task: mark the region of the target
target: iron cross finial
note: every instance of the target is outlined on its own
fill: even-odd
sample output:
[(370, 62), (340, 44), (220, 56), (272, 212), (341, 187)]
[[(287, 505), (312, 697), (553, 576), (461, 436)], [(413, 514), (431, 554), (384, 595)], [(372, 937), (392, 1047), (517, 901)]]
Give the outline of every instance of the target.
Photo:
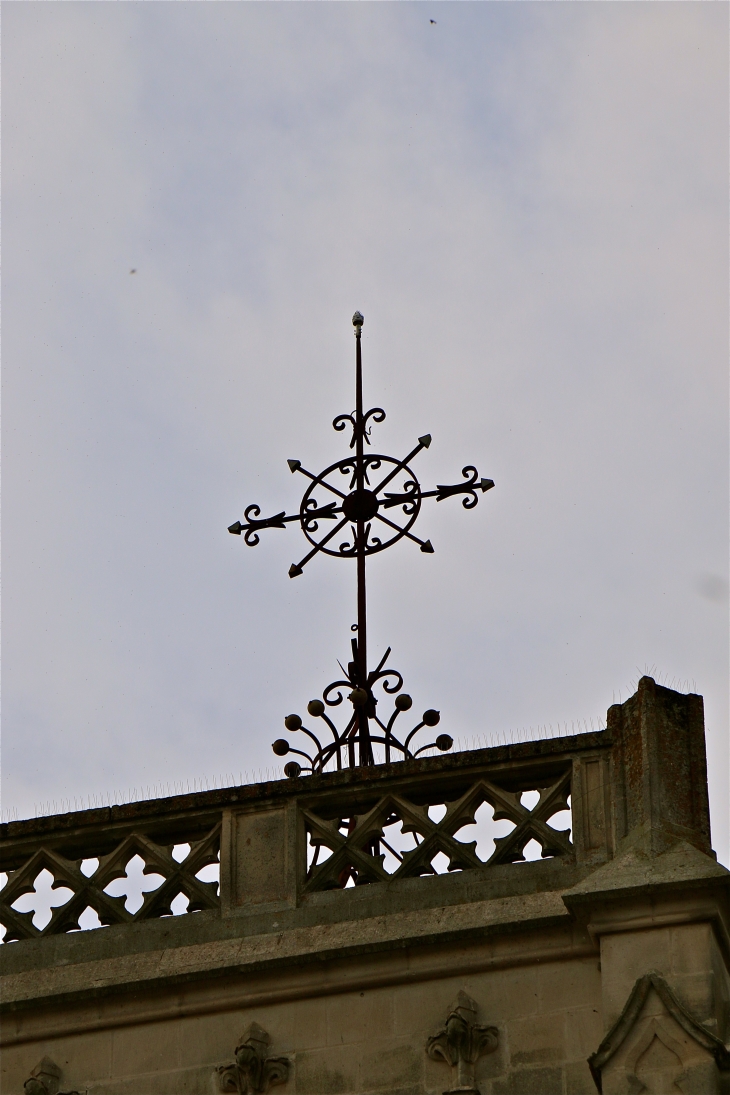
[[(301, 575), (307, 563), (319, 552), (340, 558), (354, 558), (357, 563), (357, 624), (353, 624), (352, 659), (342, 677), (325, 688), (322, 699), (309, 701), (308, 714), (325, 722), (334, 739), (323, 746), (316, 735), (304, 726), (299, 715), (286, 716), (286, 729), (305, 733), (317, 747), (313, 755), (291, 747), (287, 739), (277, 739), (272, 748), (280, 757), (292, 752), (308, 761), (304, 771), (320, 772), (332, 761), (337, 767), (375, 764), (374, 744), (388, 764), (396, 753), (399, 759), (410, 759), (429, 748), (450, 749), (454, 741), (448, 734), (440, 734), (435, 742), (411, 751), (411, 740), (423, 726), (437, 726), (441, 715), (436, 710), (426, 710), (420, 723), (401, 741), (392, 731), (397, 717), (412, 706), (411, 697), (401, 692), (403, 678), (395, 669), (385, 669), (390, 647), (374, 670), (367, 670), (366, 558), (406, 538), (419, 545), (421, 552), (433, 553), (430, 540), (422, 540), (411, 531), (419, 515), (423, 498), (436, 498), (437, 502), (461, 494), (463, 507), (470, 510), (478, 504), (478, 491), (486, 492), (495, 485), (491, 479), (479, 478), (476, 467), (469, 465), (462, 469), (463, 482), (423, 491), (410, 463), (432, 442), (429, 433), (419, 437), (417, 445), (401, 460), (364, 451), (370, 444), (371, 425), (385, 420), (385, 411), (378, 406), (363, 412), (361, 335), (364, 318), (357, 310), (352, 319), (356, 341), (356, 407), (352, 413), (338, 415), (333, 421), (334, 430), (341, 432), (351, 426), (351, 455), (329, 466), (318, 475), (308, 472), (296, 458), (287, 460), (292, 475), (298, 472), (310, 480), (296, 514), (279, 513), (261, 520), (258, 504), (247, 506), (243, 522), (237, 521), (227, 531), (243, 536), (248, 547), (259, 544), (259, 532), (267, 528), (286, 528), (287, 523), (298, 522), (312, 549), (288, 570), (290, 578)], [(379, 681), (387, 694), (396, 694), (395, 708), (386, 725), (378, 715), (373, 688)], [(344, 702), (343, 690), (348, 689), (353, 711), (344, 730), (339, 732), (326, 711)], [(287, 763), (285, 773), (295, 778), (304, 769), (298, 761)], [(332, 546), (339, 532), (343, 535), (340, 543)], [(346, 478), (337, 485), (336, 474)]]

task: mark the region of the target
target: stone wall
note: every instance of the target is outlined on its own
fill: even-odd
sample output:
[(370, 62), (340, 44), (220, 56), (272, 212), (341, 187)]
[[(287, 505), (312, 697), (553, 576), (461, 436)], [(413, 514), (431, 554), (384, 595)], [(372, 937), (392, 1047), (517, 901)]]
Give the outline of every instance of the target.
[[(4, 825), (0, 834), (0, 868), (9, 872), (0, 907), (8, 943), (2, 947), (2, 1095), (55, 1095), (74, 1091), (112, 1095), (172, 1095), (279, 1090), (285, 1095), (436, 1095), (447, 1091), (488, 1095), (576, 1095), (679, 1091), (701, 1095), (730, 1090), (729, 874), (710, 852), (701, 697), (680, 695), (643, 678), (635, 698), (609, 711), (608, 730), (598, 733), (271, 783)], [(72, 895), (41, 931), (16, 905), (43, 868)], [(107, 892), (135, 854), (162, 880), (135, 913)], [(484, 803), (512, 829), (488, 847), (474, 843), (474, 816)], [(108, 925), (92, 931), (74, 930), (89, 907)], [(220, 887), (204, 878), (220, 855)], [(188, 900), (188, 914), (171, 916), (180, 893)], [(542, 848), (542, 858), (524, 861), (530, 840)]]

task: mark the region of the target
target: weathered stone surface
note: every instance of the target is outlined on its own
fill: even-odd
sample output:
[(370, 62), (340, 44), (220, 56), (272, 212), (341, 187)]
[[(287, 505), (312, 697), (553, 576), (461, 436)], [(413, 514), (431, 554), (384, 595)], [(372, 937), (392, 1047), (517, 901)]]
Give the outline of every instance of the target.
[(730, 872), (713, 857), (704, 853), (681, 839), (659, 855), (653, 856), (637, 847), (631, 847), (621, 853), (614, 859), (592, 872), (565, 893), (566, 904), (576, 909), (582, 897), (594, 902), (601, 894), (613, 899), (633, 891), (644, 894), (649, 886), (655, 891), (661, 887), (677, 890), (682, 886), (699, 887), (715, 880), (723, 887), (727, 885)]
[(612, 757), (616, 837), (619, 842), (627, 838), (654, 853), (664, 850), (678, 839), (685, 839), (707, 853), (711, 851), (702, 696), (682, 694), (656, 684), (651, 677), (640, 678), (636, 694), (622, 705), (613, 705), (608, 712), (608, 727), (615, 741)]
[(605, 1095), (620, 1095), (625, 1091), (665, 1091), (678, 1090), (718, 1095), (726, 1085), (723, 1079), (730, 1079), (730, 1050), (721, 1039), (697, 1020), (663, 976), (653, 971), (637, 979), (621, 1013), (589, 1061), (597, 1085)]
[(495, 1081), (492, 1090), (494, 1095), (563, 1095), (563, 1071), (559, 1068), (525, 1068), (509, 1072), (505, 1078)]

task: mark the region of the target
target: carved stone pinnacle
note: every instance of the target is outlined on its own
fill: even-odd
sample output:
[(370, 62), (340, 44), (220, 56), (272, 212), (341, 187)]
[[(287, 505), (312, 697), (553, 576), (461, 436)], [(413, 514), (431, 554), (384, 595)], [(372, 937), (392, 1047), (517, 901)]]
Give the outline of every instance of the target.
[(247, 1028), (235, 1050), (235, 1064), (217, 1067), (219, 1090), (223, 1093), (235, 1093), (235, 1095), (256, 1095), (268, 1092), (271, 1087), (285, 1083), (289, 1077), (290, 1062), (286, 1057), (267, 1057), (267, 1051), (271, 1040), (269, 1035), (261, 1026), (254, 1022)]
[(474, 1066), (479, 1057), (495, 1051), (498, 1045), (498, 1032), (496, 1027), (476, 1025), (477, 1003), (464, 992), (460, 991), (447, 1016), (445, 1027), (428, 1039), (426, 1051), (433, 1060), (442, 1060), (452, 1068), (456, 1082), (444, 1095), (479, 1095), (474, 1079)]

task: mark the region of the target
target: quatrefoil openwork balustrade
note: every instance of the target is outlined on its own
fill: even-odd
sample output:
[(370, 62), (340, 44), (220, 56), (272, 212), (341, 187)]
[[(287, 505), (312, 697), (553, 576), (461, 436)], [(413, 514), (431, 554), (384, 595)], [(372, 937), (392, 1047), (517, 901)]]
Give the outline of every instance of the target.
[[(323, 818), (310, 809), (304, 809), (304, 819), (314, 853), (305, 884), (305, 892), (310, 892), (437, 873), (432, 865), (434, 858), (442, 854), (448, 861), (448, 871), (453, 872), (524, 861), (526, 846), (533, 840), (539, 844), (543, 859), (571, 855), (570, 829), (560, 831), (548, 822), (568, 809), (572, 774), (567, 770), (549, 785), (539, 788), (539, 799), (531, 810), (522, 804), (522, 792), (506, 789), (485, 778), (479, 779), (456, 800), (445, 804), (445, 813), (437, 822), (429, 814), (429, 804), (416, 803), (402, 794), (386, 794), (361, 815), (348, 818)], [(494, 853), (485, 861), (476, 854), (476, 841), (465, 842), (456, 838), (459, 831), (475, 824), (476, 814), (483, 802), (493, 807), (493, 821), (508, 821), (514, 826), (510, 834), (494, 837)], [(397, 849), (390, 844), (386, 834), (390, 826), (399, 827), (401, 832), (412, 836), (414, 847)], [(384, 865), (386, 850), (399, 864), (389, 872)], [(323, 848), (330, 854), (323, 862), (319, 861)]]
[[(35, 852), (22, 867), (8, 873), (7, 881), (0, 893), (0, 922), (5, 928), (4, 942), (63, 933), (80, 929), (79, 919), (90, 909), (96, 914), (100, 925), (126, 923), (172, 915), (178, 910), (175, 906), (181, 895), (187, 900), (187, 913), (219, 908), (218, 883), (209, 877), (219, 865), (221, 827), (219, 822), (202, 839), (191, 841), (188, 852), (180, 860), (173, 857), (173, 845), (160, 845), (144, 834), (134, 832), (127, 836), (108, 854), (94, 857), (99, 863), (89, 875), (81, 869), (89, 860), (72, 860), (53, 849), (42, 848)], [(47, 923), (41, 927), (34, 925), (35, 911), (16, 907), (24, 897), (37, 892), (37, 881), (44, 870), (53, 877), (53, 893), (69, 897), (62, 902), (50, 900), (51, 913)], [(135, 911), (128, 910), (126, 896), (109, 893), (117, 881), (128, 875), (128, 866), (138, 855), (143, 862), (145, 879), (149, 879), (153, 885), (142, 885), (141, 901)]]
[[(350, 444), (353, 454), (328, 466), (319, 475), (306, 470), (298, 459), (288, 460), (290, 470), (310, 480), (296, 514), (282, 511), (264, 519), (257, 503), (246, 507), (243, 520), (229, 526), (228, 532), (243, 536), (248, 547), (258, 545), (262, 529), (285, 529), (288, 523), (298, 523), (312, 549), (288, 570), (291, 578), (301, 575), (308, 562), (318, 553), (357, 561), (357, 623), (352, 625), (352, 659), (342, 671), (343, 677), (326, 687), (322, 698), (309, 701), (308, 714), (322, 722), (333, 739), (324, 743), (295, 713), (286, 717), (285, 726), (291, 732), (300, 731), (311, 740), (310, 752), (292, 748), (287, 738), (278, 739), (272, 747), (278, 757), (293, 753), (307, 762), (289, 761), (284, 770), (288, 776), (320, 772), (329, 764), (337, 767), (375, 764), (376, 758), (383, 761), (410, 759), (428, 749), (450, 750), (454, 740), (447, 734), (440, 734), (435, 741), (415, 749), (414, 738), (422, 728), (436, 726), (441, 713), (430, 708), (417, 725), (405, 734), (396, 733), (395, 720), (412, 706), (411, 697), (401, 691), (403, 680), (400, 672), (386, 667), (390, 647), (372, 672), (368, 670), (365, 559), (406, 539), (418, 545), (423, 553), (434, 553), (431, 540), (422, 540), (412, 531), (426, 497), (440, 501), (461, 495), (464, 509), (474, 509), (481, 493), (495, 487), (492, 479), (480, 478), (475, 465), (462, 468), (463, 482), (437, 485), (435, 489), (424, 491), (412, 466), (416, 456), (431, 445), (431, 436), (426, 433), (403, 459), (367, 452), (373, 423), (382, 423), (387, 415), (381, 407), (363, 410), (361, 338), (364, 317), (357, 311), (353, 317), (356, 340), (356, 409), (350, 414), (339, 414), (332, 423), (336, 431), (352, 430)], [(345, 727), (340, 731), (326, 711), (343, 703), (346, 694), (353, 707)], [(376, 684), (388, 695), (397, 694), (392, 715), (380, 717), (377, 708)]]

